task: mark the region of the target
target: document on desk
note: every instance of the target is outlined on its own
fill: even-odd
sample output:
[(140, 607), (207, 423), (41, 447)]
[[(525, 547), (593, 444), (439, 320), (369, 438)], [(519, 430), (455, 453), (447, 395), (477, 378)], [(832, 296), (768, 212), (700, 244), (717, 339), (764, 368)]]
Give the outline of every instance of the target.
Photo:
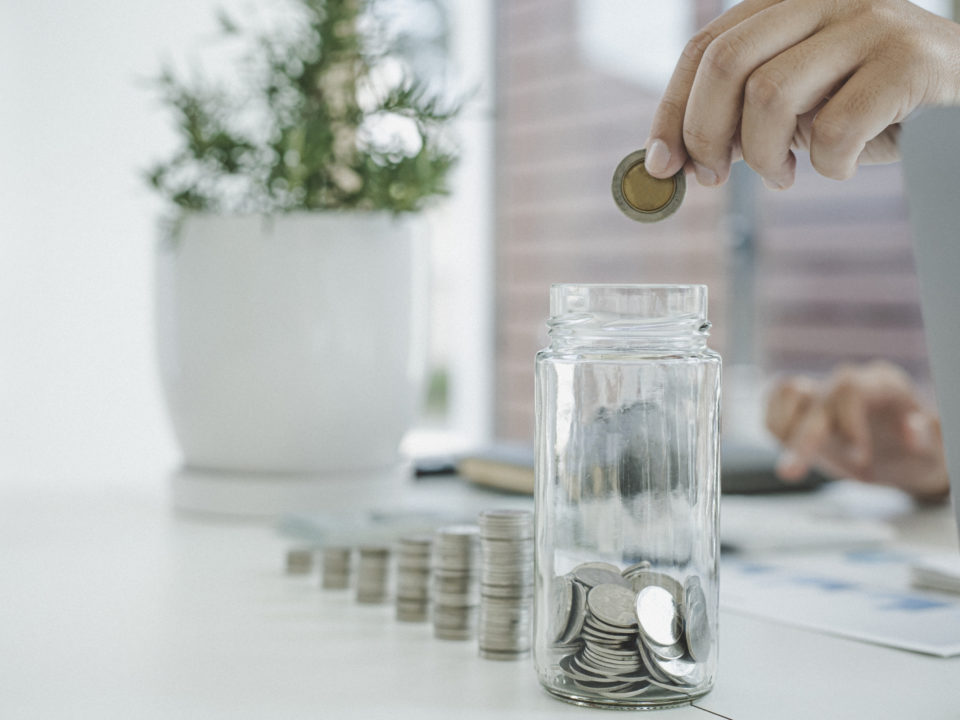
[(913, 589), (910, 585), (910, 566), (917, 556), (905, 551), (876, 549), (826, 552), (810, 554), (783, 554), (745, 557), (725, 556), (721, 569), (721, 605), (725, 610), (752, 615), (810, 629), (901, 649), (943, 657), (960, 656), (960, 598), (949, 594)]

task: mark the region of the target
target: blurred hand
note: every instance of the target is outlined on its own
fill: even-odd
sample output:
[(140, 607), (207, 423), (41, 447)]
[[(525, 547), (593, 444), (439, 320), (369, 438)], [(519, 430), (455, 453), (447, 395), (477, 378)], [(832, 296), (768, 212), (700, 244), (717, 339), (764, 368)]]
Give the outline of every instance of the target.
[(647, 143), (646, 168), (652, 176), (667, 177), (684, 167), (692, 168), (702, 186), (725, 182), (732, 162), (742, 156), (772, 189), (788, 188), (794, 181), (796, 158), (791, 148), (808, 150), (815, 170), (833, 179), (849, 179), (860, 163), (890, 162), (898, 158), (896, 142), (900, 122), (919, 105), (960, 105), (960, 25), (928, 12), (904, 0), (744, 0), (714, 20), (688, 42), (657, 109)]
[(869, 365), (841, 367), (823, 382), (802, 376), (786, 377), (774, 387), (768, 398), (766, 426), (785, 446), (776, 472), (785, 480), (800, 480), (814, 464), (833, 476), (854, 478), (866, 482), (899, 487), (920, 499), (935, 500), (945, 497), (949, 489), (939, 419), (934, 413), (920, 403), (915, 386), (901, 369), (888, 363), (876, 362)]

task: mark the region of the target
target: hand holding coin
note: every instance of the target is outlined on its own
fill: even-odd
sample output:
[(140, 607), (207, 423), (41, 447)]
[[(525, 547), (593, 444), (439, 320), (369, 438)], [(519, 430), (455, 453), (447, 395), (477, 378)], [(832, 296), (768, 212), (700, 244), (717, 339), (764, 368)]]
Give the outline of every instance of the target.
[(654, 116), (648, 142), (647, 169), (657, 177), (668, 177), (685, 166), (692, 167), (700, 184), (714, 187), (727, 179), (732, 161), (742, 156), (773, 190), (787, 188), (794, 182), (797, 149), (808, 149), (812, 166), (823, 176), (839, 180), (851, 177), (860, 163), (890, 162), (898, 157), (896, 142), (900, 122), (921, 105), (960, 105), (960, 25), (923, 9), (906, 0), (805, 0), (797, 3), (778, 0), (743, 0), (716, 18), (688, 41)]

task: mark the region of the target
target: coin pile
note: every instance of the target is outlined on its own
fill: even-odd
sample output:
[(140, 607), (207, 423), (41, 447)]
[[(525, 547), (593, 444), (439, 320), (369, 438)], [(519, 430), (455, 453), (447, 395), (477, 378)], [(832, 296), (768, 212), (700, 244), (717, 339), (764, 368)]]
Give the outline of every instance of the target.
[(287, 550), (286, 557), (286, 572), (289, 574), (295, 574), (300, 575), (309, 573), (313, 570), (314, 556), (314, 549), (306, 547), (295, 547)]
[(322, 571), (321, 584), (324, 589), (345, 589), (349, 587), (351, 570), (352, 549), (348, 547), (325, 547), (322, 552)]
[(433, 560), (433, 624), (435, 637), (450, 640), (467, 640), (473, 637), (476, 627), (479, 586), (477, 568), (479, 545), (478, 539), (479, 529), (474, 525), (457, 525), (440, 528), (435, 536)]
[(702, 684), (706, 678), (703, 664), (710, 652), (712, 641), (706, 606), (706, 598), (698, 578), (691, 576), (684, 586), (668, 575), (652, 570), (650, 563), (641, 562), (622, 571), (607, 562), (583, 563), (565, 576), (556, 578), (553, 586), (551, 630), (555, 645), (562, 655), (559, 666), (567, 679), (579, 690), (610, 700), (628, 700), (664, 690), (683, 694)]
[(428, 618), (430, 599), (429, 589), (432, 539), (429, 535), (404, 536), (399, 540), (397, 552), (396, 620), (408, 622), (425, 622)]
[(481, 512), (479, 519), (482, 564), (481, 572), (479, 624), (479, 652), (481, 657), (498, 660), (518, 659), (530, 652), (533, 585), (533, 515), (530, 511), (510, 510)]
[(389, 547), (381, 546), (364, 546), (359, 548), (359, 561), (357, 577), (357, 592), (356, 599), (358, 603), (372, 604), (383, 603), (388, 600), (390, 564), (391, 556)]

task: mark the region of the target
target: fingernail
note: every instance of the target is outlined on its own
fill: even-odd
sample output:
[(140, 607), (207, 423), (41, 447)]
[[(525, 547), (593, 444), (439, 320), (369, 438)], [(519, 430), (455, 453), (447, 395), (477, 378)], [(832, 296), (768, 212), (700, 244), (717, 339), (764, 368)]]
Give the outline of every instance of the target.
[(704, 186), (714, 186), (717, 182), (717, 175), (711, 170), (697, 163), (694, 163), (695, 174), (699, 183)]
[(645, 166), (648, 172), (658, 174), (665, 171), (669, 163), (671, 155), (670, 151), (666, 144), (661, 139), (654, 139), (648, 146), (646, 150), (645, 162)]
[(909, 443), (915, 450), (920, 451), (931, 449), (934, 445), (935, 441), (932, 423), (921, 412), (912, 412), (906, 419), (905, 423), (906, 429), (909, 434)]
[(776, 469), (777, 474), (786, 479), (793, 479), (798, 477), (804, 473), (805, 467), (798, 456), (790, 450), (786, 450), (780, 456), (777, 462)]
[(858, 446), (854, 446), (848, 450), (848, 457), (851, 463), (857, 466), (862, 466), (867, 464), (870, 459), (870, 455), (864, 447)]

